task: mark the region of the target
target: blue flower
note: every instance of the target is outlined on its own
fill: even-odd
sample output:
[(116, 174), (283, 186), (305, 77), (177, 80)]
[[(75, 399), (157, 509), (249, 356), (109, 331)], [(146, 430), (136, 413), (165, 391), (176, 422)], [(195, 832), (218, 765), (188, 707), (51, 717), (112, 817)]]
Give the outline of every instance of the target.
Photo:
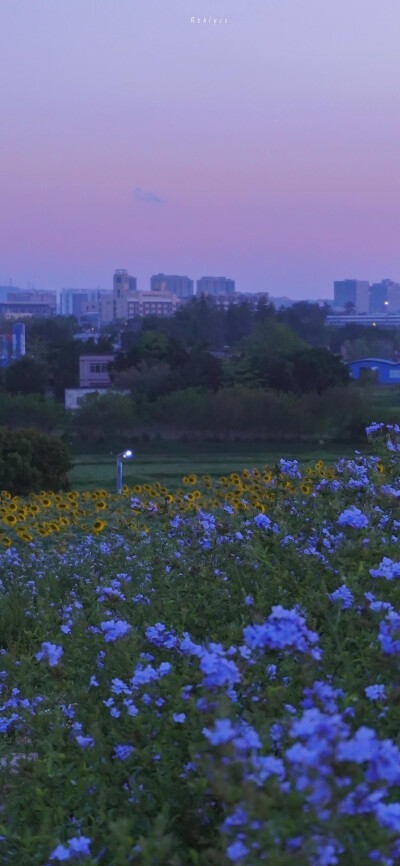
[(254, 517), (254, 522), (257, 526), (258, 528), (267, 529), (269, 528), (271, 524), (271, 520), (265, 514), (261, 513), (260, 513)]
[(231, 861), (236, 862), (244, 857), (248, 853), (249, 849), (245, 846), (241, 840), (237, 840), (231, 844), (227, 847), (226, 852), (228, 857)]
[(91, 839), (84, 836), (77, 837), (74, 837), (67, 841), (67, 845), (58, 845), (51, 854), (49, 859), (52, 860), (65, 861), (71, 859), (71, 858), (78, 859), (82, 856), (90, 856), (89, 846), (91, 843)]
[(173, 719), (176, 723), (180, 723), (180, 724), (184, 723), (186, 718), (186, 714), (184, 713), (173, 713)]
[(100, 624), (101, 630), (103, 631), (105, 640), (107, 642), (114, 642), (117, 638), (122, 637), (128, 633), (131, 628), (130, 624), (124, 621), (120, 620), (112, 620), (108, 621), (105, 621)]
[(343, 511), (339, 516), (337, 523), (338, 525), (342, 526), (346, 525), (356, 529), (365, 529), (368, 525), (368, 518), (355, 506), (351, 506)]
[(336, 601), (340, 601), (340, 605), (342, 609), (346, 609), (350, 608), (354, 600), (353, 596), (351, 592), (345, 584), (344, 584), (335, 591), (329, 595), (329, 599), (334, 602)]
[(235, 732), (232, 726), (230, 719), (218, 719), (215, 723), (214, 730), (205, 728), (202, 729), (202, 732), (212, 745), (217, 745), (224, 744), (231, 740), (234, 736)]
[(372, 578), (383, 577), (389, 581), (400, 577), (400, 563), (392, 561), (389, 557), (383, 557), (383, 558), (377, 568), (378, 569), (370, 569), (369, 572)]
[(49, 666), (52, 667), (57, 665), (59, 660), (63, 653), (63, 647), (53, 644), (49, 642), (42, 642), (41, 650), (35, 654), (35, 658), (39, 661), (43, 659), (47, 659)]
[(385, 700), (386, 698), (385, 689), (384, 685), (380, 684), (375, 684), (365, 688), (365, 693), (368, 698), (372, 701), (377, 700)]
[(123, 761), (127, 759), (134, 750), (134, 747), (131, 745), (117, 745), (114, 749), (113, 758)]

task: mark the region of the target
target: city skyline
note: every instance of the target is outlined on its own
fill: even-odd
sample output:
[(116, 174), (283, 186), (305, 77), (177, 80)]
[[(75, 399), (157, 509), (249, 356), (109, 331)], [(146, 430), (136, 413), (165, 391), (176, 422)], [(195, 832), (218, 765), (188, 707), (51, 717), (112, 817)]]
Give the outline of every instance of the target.
[(127, 0), (0, 0), (0, 109), (3, 119), (0, 170), (0, 283), (25, 287), (29, 281), (42, 291), (60, 291), (63, 286), (110, 287), (115, 267), (127, 267), (145, 287), (155, 273), (186, 274), (195, 280), (208, 273), (235, 278), (237, 292), (264, 292), (293, 299), (331, 297), (334, 281), (353, 277), (375, 283), (388, 274), (399, 280), (400, 262), (397, 239), (400, 208), (397, 142), (400, 129), (400, 88), (397, 84), (399, 7), (397, 0), (296, 0), (252, 0), (251, 8), (242, 0), (152, 0), (140, 5)]

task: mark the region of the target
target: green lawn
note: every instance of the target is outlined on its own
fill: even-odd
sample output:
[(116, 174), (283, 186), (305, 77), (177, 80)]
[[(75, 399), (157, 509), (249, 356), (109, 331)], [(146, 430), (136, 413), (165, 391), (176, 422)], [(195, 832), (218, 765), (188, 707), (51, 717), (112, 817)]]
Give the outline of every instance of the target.
[[(356, 448), (361, 451), (365, 449), (365, 445), (353, 445), (341, 443), (322, 445), (311, 443), (287, 443), (279, 444), (256, 442), (249, 443), (237, 442), (214, 442), (196, 443), (162, 442), (160, 443), (140, 443), (134, 447), (134, 459), (124, 461), (123, 472), (123, 480), (128, 486), (159, 481), (170, 489), (174, 489), (180, 485), (183, 476), (194, 472), (199, 475), (208, 474), (215, 477), (241, 471), (246, 467), (261, 467), (264, 463), (274, 467), (281, 457), (298, 460), (303, 466), (322, 458), (327, 463), (335, 462), (342, 455), (351, 456)], [(74, 467), (69, 475), (72, 487), (79, 490), (103, 487), (109, 491), (115, 491), (116, 459), (116, 452), (93, 452), (74, 455)]]

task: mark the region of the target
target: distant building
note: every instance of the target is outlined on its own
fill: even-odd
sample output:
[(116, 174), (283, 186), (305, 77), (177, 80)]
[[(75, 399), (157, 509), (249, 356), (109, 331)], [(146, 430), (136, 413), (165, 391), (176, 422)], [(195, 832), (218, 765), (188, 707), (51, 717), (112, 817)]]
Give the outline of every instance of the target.
[(120, 269), (115, 272), (113, 284), (113, 318), (129, 320), (134, 318), (152, 315), (157, 316), (168, 316), (173, 314), (178, 308), (182, 302), (177, 296), (168, 291), (151, 290), (147, 291), (138, 291), (136, 285), (136, 278), (130, 277), (127, 271)]
[(395, 282), (390, 279), (385, 279), (378, 283), (371, 284), (370, 289), (370, 294), (369, 311), (371, 314), (378, 313), (386, 313), (393, 314), (400, 313), (400, 284)]
[(7, 303), (30, 304), (40, 304), (49, 305), (51, 311), (51, 315), (55, 315), (57, 307), (57, 299), (56, 292), (52, 292), (31, 290), (21, 290), (12, 290), (8, 292), (7, 299)]
[(332, 314), (326, 316), (326, 324), (338, 327), (342, 327), (348, 324), (357, 324), (361, 325), (388, 328), (400, 328), (400, 315), (392, 314), (359, 314), (361, 315), (353, 314), (349, 315), (345, 314)]
[(62, 288), (60, 295), (60, 314), (64, 316), (73, 316), (79, 321), (83, 308), (87, 304), (96, 304), (97, 302), (99, 289)]
[(220, 295), (232, 295), (235, 291), (235, 281), (224, 277), (203, 277), (196, 281), (196, 295), (201, 296), (202, 294), (215, 296)]
[(8, 301), (8, 297), (9, 293), (18, 293), (22, 291), (22, 289), (20, 289), (11, 285), (1, 285), (0, 288), (0, 302)]
[(370, 371), (371, 374), (374, 374), (375, 380), (378, 384), (389, 384), (400, 385), (400, 362), (397, 362), (384, 359), (370, 358), (365, 358), (350, 362), (346, 362), (349, 369), (351, 378), (356, 379), (362, 378), (364, 371)]
[(346, 280), (334, 282), (334, 297), (333, 306), (345, 309), (348, 305), (352, 305), (354, 313), (369, 313), (369, 282), (353, 279), (346, 279)]
[(390, 314), (395, 313), (400, 313), (400, 284), (392, 281), (387, 281), (387, 312)]
[(107, 387), (111, 385), (111, 381), (108, 369), (109, 365), (114, 359), (115, 355), (96, 355), (81, 355), (79, 359), (79, 383), (81, 388), (88, 388)]
[(169, 292), (181, 299), (188, 299), (194, 296), (194, 285), (193, 280), (186, 276), (182, 276), (159, 274), (151, 277), (151, 290), (154, 291)]
[(117, 269), (114, 274), (113, 281), (113, 319), (127, 318), (127, 302), (137, 291), (137, 282), (136, 278), (129, 275), (127, 269)]
[(170, 292), (153, 291), (139, 291), (129, 297), (126, 303), (126, 318), (129, 320), (137, 317), (154, 316), (161, 317), (173, 315), (183, 302)]
[(114, 316), (113, 313), (113, 294), (110, 292), (105, 292), (101, 291), (98, 303), (99, 316), (100, 324), (103, 325), (108, 324), (113, 321)]
[(106, 324), (112, 320), (113, 316), (113, 297), (112, 292), (100, 289), (84, 289), (62, 288), (60, 295), (60, 314), (64, 316), (74, 316), (81, 325), (84, 321), (98, 327), (101, 324)]
[(9, 319), (32, 318), (48, 318), (55, 315), (55, 306), (52, 304), (36, 302), (10, 302), (0, 302), (0, 318)]
[(270, 301), (269, 292), (263, 291), (265, 292), (247, 293), (236, 293), (232, 296), (233, 295), (228, 296), (233, 302), (240, 303), (247, 302), (253, 311), (257, 309), (259, 302), (262, 301), (269, 305)]
[(268, 292), (261, 292), (259, 293), (241, 293), (212, 295), (205, 295), (207, 302), (217, 308), (226, 310), (233, 305), (237, 305), (241, 303), (246, 303), (252, 311), (256, 311), (260, 300), (264, 300), (267, 303), (269, 303), (269, 296)]
[(118, 389), (115, 390), (111, 388), (93, 387), (91, 388), (83, 388), (65, 389), (64, 396), (64, 404), (66, 410), (74, 410), (78, 409), (81, 402), (84, 397), (89, 394), (97, 394), (100, 396), (108, 393), (129, 394), (129, 391)]

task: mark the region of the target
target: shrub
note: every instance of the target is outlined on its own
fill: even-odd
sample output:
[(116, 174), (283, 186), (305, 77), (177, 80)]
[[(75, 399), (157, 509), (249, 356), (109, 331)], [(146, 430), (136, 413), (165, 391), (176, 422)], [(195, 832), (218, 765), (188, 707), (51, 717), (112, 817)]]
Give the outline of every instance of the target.
[(23, 495), (43, 489), (48, 490), (66, 490), (69, 486), (67, 474), (72, 466), (69, 453), (65, 444), (58, 439), (32, 430), (20, 430), (12, 431), (5, 428), (0, 428), (0, 487), (8, 491), (13, 495)]

